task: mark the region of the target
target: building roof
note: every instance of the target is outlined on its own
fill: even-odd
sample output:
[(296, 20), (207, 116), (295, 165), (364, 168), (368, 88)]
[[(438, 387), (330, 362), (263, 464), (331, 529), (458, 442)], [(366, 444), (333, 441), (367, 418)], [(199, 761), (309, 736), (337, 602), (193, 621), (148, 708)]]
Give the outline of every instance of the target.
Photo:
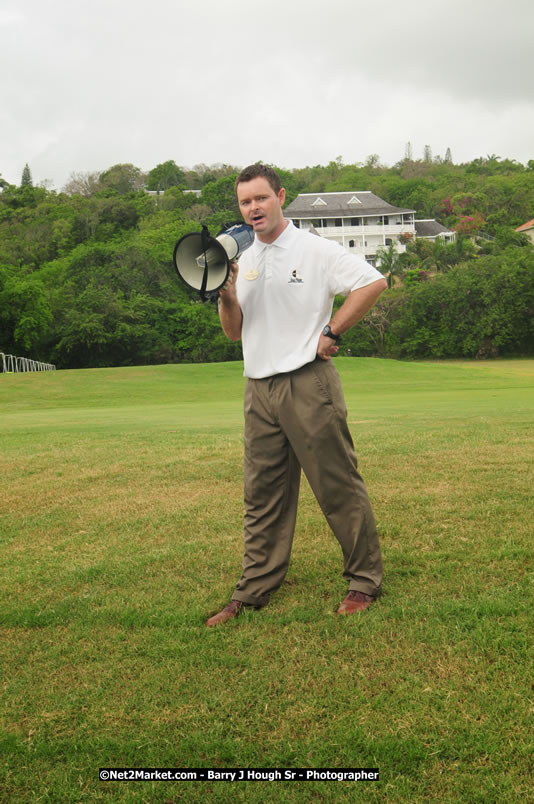
[(385, 215), (403, 213), (412, 213), (416, 210), (394, 207), (370, 191), (358, 191), (354, 192), (316, 193), (305, 193), (301, 194), (285, 208), (284, 213), (287, 217), (306, 218), (356, 217), (375, 215)]
[(448, 234), (454, 233), (449, 229), (433, 219), (425, 219), (419, 220), (415, 219), (415, 229), (417, 237), (435, 237), (441, 234), (447, 233)]
[(534, 228), (534, 219), (531, 219), (531, 220), (520, 226), (515, 229), (516, 232), (523, 232), (528, 230), (532, 228)]

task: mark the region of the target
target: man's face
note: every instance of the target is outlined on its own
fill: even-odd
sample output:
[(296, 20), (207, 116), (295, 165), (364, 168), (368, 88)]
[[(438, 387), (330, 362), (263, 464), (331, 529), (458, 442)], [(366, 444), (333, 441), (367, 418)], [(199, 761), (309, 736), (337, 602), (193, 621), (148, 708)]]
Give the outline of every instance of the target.
[(266, 243), (273, 243), (285, 228), (285, 221), (283, 216), (282, 207), (285, 200), (285, 191), (282, 187), (279, 193), (275, 192), (266, 178), (258, 177), (246, 182), (240, 182), (237, 187), (237, 197), (241, 213), (245, 222), (252, 226), (259, 240)]

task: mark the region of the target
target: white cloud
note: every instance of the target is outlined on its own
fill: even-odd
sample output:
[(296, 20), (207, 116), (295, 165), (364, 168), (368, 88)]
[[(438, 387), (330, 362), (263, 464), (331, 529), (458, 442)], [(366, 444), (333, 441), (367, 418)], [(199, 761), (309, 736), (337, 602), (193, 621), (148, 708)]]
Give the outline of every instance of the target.
[(50, 179), (60, 188), (72, 171), (104, 169), (115, 163), (130, 161), (146, 170), (169, 158), (187, 167), (199, 162), (225, 162), (242, 165), (258, 157), (287, 167), (324, 163), (341, 154), (346, 161), (363, 161), (369, 153), (378, 153), (388, 165), (403, 157), (405, 143), (411, 140), (416, 157), (427, 143), (442, 156), (449, 146), (456, 161), (465, 161), (490, 152), (525, 162), (534, 157), (531, 141), (534, 106), (532, 89), (534, 6), (529, 0), (509, 0), (505, 7), (495, 0), (405, 2), (349, 0), (277, 0), (258, 6), (242, 0), (181, 0), (92, 0), (4, 0), (0, 21), (3, 39), (0, 66), (5, 79), (0, 88), (1, 174), (10, 181), (18, 183), (25, 162), (29, 163), (35, 180)]

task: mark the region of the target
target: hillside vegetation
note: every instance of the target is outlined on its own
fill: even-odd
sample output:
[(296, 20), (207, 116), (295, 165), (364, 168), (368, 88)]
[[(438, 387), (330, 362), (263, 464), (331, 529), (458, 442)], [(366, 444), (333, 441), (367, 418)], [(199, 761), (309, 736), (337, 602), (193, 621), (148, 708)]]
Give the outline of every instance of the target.
[[(204, 166), (187, 172), (169, 160), (145, 174), (133, 165), (118, 164), (99, 174), (75, 175), (61, 193), (32, 185), (28, 170), (19, 188), (1, 181), (0, 201), (0, 351), (52, 362), (63, 368), (232, 360), (241, 358), (240, 345), (229, 342), (221, 332), (213, 304), (202, 304), (179, 283), (172, 265), (173, 247), (181, 236), (205, 223), (215, 235), (223, 223), (238, 219), (232, 184), (238, 169), (230, 165)], [(459, 233), (456, 242), (449, 246), (421, 241), (409, 244), (406, 255), (390, 255), (387, 271), (392, 288), (384, 294), (372, 314), (343, 341), (344, 354), (401, 357), (461, 357), (532, 354), (534, 347), (534, 250), (526, 238), (513, 232), (516, 227), (534, 216), (534, 160), (525, 165), (490, 155), (458, 166), (449, 159), (405, 160), (387, 169), (373, 156), (365, 164), (345, 165), (338, 160), (324, 166), (280, 171), (290, 202), (299, 192), (370, 190), (394, 205), (415, 209), (419, 217), (434, 217)], [(473, 241), (481, 231), (493, 240)], [(159, 196), (148, 195), (145, 189), (160, 190)]]

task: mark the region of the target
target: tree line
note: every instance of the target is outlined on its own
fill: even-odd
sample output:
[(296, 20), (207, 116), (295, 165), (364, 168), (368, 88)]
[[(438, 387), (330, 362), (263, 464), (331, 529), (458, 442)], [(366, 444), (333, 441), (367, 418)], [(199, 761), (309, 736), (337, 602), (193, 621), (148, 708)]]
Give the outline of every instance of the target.
[[(19, 187), (0, 180), (0, 350), (56, 364), (60, 368), (230, 360), (241, 358), (240, 345), (227, 341), (220, 328), (214, 304), (203, 304), (178, 281), (172, 263), (173, 246), (180, 237), (206, 223), (213, 233), (239, 217), (232, 186), (239, 168), (229, 165), (198, 165), (190, 171), (170, 160), (145, 173), (132, 164), (117, 164), (100, 173), (73, 174), (61, 192), (34, 186), (27, 165)], [(409, 154), (397, 165), (385, 168), (375, 154), (364, 163), (345, 165), (340, 158), (325, 165), (289, 170), (279, 169), (290, 202), (299, 193), (369, 189), (393, 205), (416, 210), (418, 217), (435, 218), (458, 233), (452, 245), (422, 240), (407, 243), (406, 253), (398, 254), (391, 245), (382, 255), (382, 267), (390, 286), (368, 317), (343, 338), (342, 353), (406, 358), (477, 357), (534, 353), (534, 250), (527, 239), (513, 230), (534, 216), (534, 160), (525, 165), (493, 155), (456, 166), (450, 158), (413, 160)]]

